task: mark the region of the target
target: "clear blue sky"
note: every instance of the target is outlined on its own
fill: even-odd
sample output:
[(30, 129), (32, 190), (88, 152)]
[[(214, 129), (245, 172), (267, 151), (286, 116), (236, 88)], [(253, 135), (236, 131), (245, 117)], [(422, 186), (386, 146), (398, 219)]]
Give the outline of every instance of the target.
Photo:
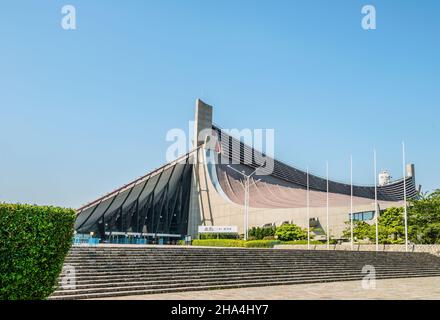
[[(417, 179), (425, 191), (440, 187), (439, 121), (440, 117), (440, 2), (435, 0), (411, 1), (326, 1), (191, 0), (122, 1), (26, 1), (16, 0), (1, 3), (0, 15), (0, 201), (22, 202), (77, 207), (163, 164), (167, 147), (165, 136), (170, 128), (186, 128), (193, 116), (195, 99), (200, 97), (215, 107), (214, 121), (226, 128), (274, 128), (276, 132), (276, 155), (280, 159), (304, 169), (308, 165), (314, 173), (324, 175), (326, 159), (330, 164), (330, 178), (338, 180), (349, 180), (349, 155), (353, 153), (356, 184), (373, 184), (372, 149), (377, 148), (379, 169), (389, 169), (395, 178), (401, 177), (401, 141), (406, 140), (408, 162), (415, 162)], [(377, 30), (367, 32), (361, 28), (361, 6), (374, 3), (377, 10)], [(66, 31), (61, 28), (61, 6), (73, 4), (77, 11), (77, 31)]]

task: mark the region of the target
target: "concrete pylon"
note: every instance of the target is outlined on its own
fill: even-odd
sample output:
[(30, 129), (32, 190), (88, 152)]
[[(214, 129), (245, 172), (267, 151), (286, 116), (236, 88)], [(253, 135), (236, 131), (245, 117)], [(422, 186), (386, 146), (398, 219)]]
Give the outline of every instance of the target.
[(415, 180), (415, 165), (413, 164), (407, 164), (406, 167), (406, 171), (407, 177), (413, 177)]
[(194, 132), (193, 147), (195, 148), (201, 145), (205, 142), (207, 136), (211, 133), (212, 129), (212, 125), (213, 107), (207, 104), (198, 98), (196, 101), (195, 113)]
[[(194, 238), (198, 235), (198, 226), (205, 225), (210, 221), (212, 225), (212, 212), (205, 212), (206, 208), (210, 208), (209, 201), (209, 192), (207, 184), (207, 175), (204, 163), (204, 149), (202, 147), (194, 153), (193, 166), (193, 172), (191, 186), (191, 192), (189, 209), (188, 234)], [(208, 137), (212, 134), (212, 127), (213, 107), (207, 104), (200, 99), (197, 99), (195, 109), (194, 133), (193, 142), (193, 149), (197, 148), (203, 145)]]

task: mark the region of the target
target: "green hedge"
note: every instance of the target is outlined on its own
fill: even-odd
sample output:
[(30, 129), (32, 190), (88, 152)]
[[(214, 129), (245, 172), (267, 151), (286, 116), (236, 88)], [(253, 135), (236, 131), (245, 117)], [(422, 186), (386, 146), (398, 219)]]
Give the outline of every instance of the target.
[(47, 298), (53, 291), (58, 279), (65, 258), (70, 248), (72, 241), (75, 214), (74, 210), (55, 207), (0, 203), (0, 300), (37, 300)]
[[(308, 241), (306, 240), (296, 240), (292, 241), (283, 241), (282, 244), (297, 245), (307, 245), (308, 243)], [(310, 243), (310, 244), (315, 245), (323, 245), (327, 243), (325, 242), (315, 240), (311, 240)]]
[(211, 239), (209, 240), (193, 240), (192, 245), (195, 246), (202, 246), (225, 247), (236, 247), (259, 248), (271, 248), (277, 244), (281, 244), (281, 241), (271, 240), (260, 240), (246, 241), (242, 240), (220, 239)]
[(219, 239), (231, 239), (235, 240), (237, 239), (237, 235), (235, 234), (219, 233), (221, 234), (211, 233), (207, 233), (203, 234), (200, 234), (199, 237), (200, 240), (204, 240)]
[(273, 248), (275, 244), (276, 245), (281, 244), (281, 241), (273, 240), (255, 240), (253, 241), (248, 241), (245, 243), (245, 247), (252, 248)]
[(192, 243), (193, 246), (206, 246), (225, 247), (244, 247), (245, 245), (245, 241), (241, 240), (223, 239), (210, 239), (208, 240), (193, 240)]

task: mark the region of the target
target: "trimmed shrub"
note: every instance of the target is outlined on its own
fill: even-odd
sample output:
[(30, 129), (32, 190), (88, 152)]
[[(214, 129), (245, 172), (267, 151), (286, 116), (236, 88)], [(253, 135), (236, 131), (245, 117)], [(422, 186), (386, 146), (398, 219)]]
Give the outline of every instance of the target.
[(199, 235), (201, 240), (220, 239), (237, 239), (237, 235), (236, 234), (220, 233), (204, 233), (206, 234), (201, 234)]
[[(308, 241), (306, 240), (295, 240), (293, 241), (286, 241), (282, 242), (282, 244), (299, 245), (307, 245), (308, 243)], [(315, 240), (311, 240), (310, 243), (310, 244), (315, 245), (322, 245), (327, 243), (323, 243), (325, 242)]]
[(227, 247), (244, 247), (245, 245), (245, 241), (241, 240), (223, 239), (211, 239), (209, 240), (193, 240), (192, 245), (195, 246), (208, 246)]
[(302, 240), (307, 239), (307, 231), (294, 224), (284, 224), (276, 229), (276, 233), (275, 233), (279, 240), (285, 241)]
[(250, 248), (272, 248), (275, 246), (273, 245), (281, 244), (281, 241), (273, 240), (256, 240), (254, 241), (249, 241), (245, 242), (245, 247)]
[(0, 300), (38, 300), (47, 298), (54, 290), (66, 256), (71, 246), (75, 214), (74, 210), (45, 206), (36, 206), (20, 204), (0, 204)]
[(209, 240), (193, 240), (193, 246), (203, 246), (226, 247), (236, 247), (259, 248), (271, 248), (277, 244), (281, 244), (281, 241), (273, 240), (259, 240), (247, 241), (241, 240), (219, 239), (213, 239)]
[(275, 227), (271, 226), (273, 227), (254, 227), (250, 229), (249, 228), (248, 235), (249, 233), (249, 238), (252, 237), (256, 239), (257, 240), (262, 240), (266, 237), (274, 237), (275, 235), (276, 227)]

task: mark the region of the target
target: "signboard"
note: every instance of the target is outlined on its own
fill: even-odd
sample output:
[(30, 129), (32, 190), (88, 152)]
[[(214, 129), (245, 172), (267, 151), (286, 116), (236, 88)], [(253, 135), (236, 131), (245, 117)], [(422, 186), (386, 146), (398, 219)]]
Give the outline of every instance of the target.
[(238, 233), (238, 227), (236, 226), (199, 226), (198, 228), (198, 232), (201, 233)]

